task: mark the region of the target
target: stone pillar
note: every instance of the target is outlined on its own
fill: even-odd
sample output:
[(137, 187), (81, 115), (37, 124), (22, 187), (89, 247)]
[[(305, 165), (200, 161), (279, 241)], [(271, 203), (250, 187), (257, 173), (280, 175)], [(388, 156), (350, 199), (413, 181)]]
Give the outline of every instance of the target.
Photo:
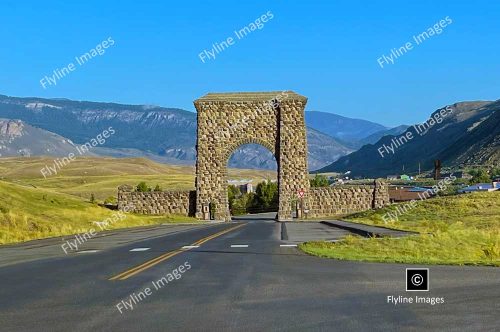
[(374, 182), (374, 193), (373, 206), (372, 206), (374, 209), (378, 209), (383, 207), (389, 204), (390, 201), (389, 196), (388, 186), (386, 182), (385, 182), (380, 179), (376, 179)]
[(298, 191), (304, 191), (303, 204), (309, 206), (309, 191), (310, 187), (307, 164), (307, 151), (306, 132), (304, 116), (304, 110), (307, 98), (295, 99), (286, 99), (279, 103), (279, 145), (278, 149), (279, 163), (278, 175), (279, 181), (279, 202), (278, 221), (288, 221), (292, 219), (292, 202), (298, 199)]
[(123, 211), (124, 211), (126, 206), (130, 204), (131, 198), (132, 193), (134, 189), (132, 186), (128, 185), (122, 185), (118, 187), (117, 200), (118, 210)]

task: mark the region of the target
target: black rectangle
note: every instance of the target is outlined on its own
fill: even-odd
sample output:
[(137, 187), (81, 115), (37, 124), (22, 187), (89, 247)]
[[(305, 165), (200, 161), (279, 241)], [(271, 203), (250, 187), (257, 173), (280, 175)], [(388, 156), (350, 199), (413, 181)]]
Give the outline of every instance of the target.
[(429, 268), (406, 268), (406, 291), (429, 291)]

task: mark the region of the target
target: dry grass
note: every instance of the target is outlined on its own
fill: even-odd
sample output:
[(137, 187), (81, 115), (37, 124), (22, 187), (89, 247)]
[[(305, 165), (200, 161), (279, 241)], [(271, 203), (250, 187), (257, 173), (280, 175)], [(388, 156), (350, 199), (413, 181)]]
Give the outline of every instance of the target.
[(353, 260), (423, 264), (485, 265), (500, 266), (500, 191), (487, 193), (477, 193), (455, 196), (440, 197), (419, 202), (417, 207), (399, 217), (399, 220), (389, 224), (383, 222), (382, 217), (386, 212), (395, 210), (395, 206), (375, 211), (369, 211), (352, 215), (345, 219), (365, 224), (387, 226), (394, 228), (420, 232), (420, 235), (400, 239), (382, 238), (376, 238), (366, 239), (358, 237), (349, 237), (345, 240), (337, 243), (313, 242), (301, 245), (301, 249), (308, 253), (324, 257)]
[[(99, 201), (111, 196), (116, 196), (118, 186), (124, 184), (135, 186), (141, 181), (145, 181), (149, 186), (153, 187), (159, 184), (163, 190), (187, 190), (194, 189), (195, 170), (193, 166), (183, 166), (159, 164), (145, 158), (92, 158), (88, 157), (80, 158), (61, 169), (57, 175), (44, 178), (39, 171), (46, 165), (52, 165), (53, 159), (45, 157), (37, 157), (33, 158), (0, 158), (0, 179), (6, 181), (38, 188), (51, 189), (55, 191), (72, 195), (88, 200), (92, 193)], [(276, 178), (276, 172), (270, 171), (235, 169), (229, 169), (228, 174), (231, 179), (252, 179), (256, 183), (268, 178)]]

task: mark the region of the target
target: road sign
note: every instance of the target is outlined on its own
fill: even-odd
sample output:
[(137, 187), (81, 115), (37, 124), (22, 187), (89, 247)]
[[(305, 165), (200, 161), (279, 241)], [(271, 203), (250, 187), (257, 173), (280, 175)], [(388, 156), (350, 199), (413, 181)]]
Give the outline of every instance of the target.
[(305, 191), (302, 189), (301, 189), (297, 191), (297, 194), (299, 198), (303, 198), (305, 194)]

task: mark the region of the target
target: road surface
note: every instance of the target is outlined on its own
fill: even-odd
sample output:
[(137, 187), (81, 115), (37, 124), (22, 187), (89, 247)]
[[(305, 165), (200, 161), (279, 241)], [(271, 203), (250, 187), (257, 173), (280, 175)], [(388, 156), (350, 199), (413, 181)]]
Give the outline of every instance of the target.
[[(500, 327), (500, 268), (430, 266), (430, 292), (405, 292), (405, 265), (340, 261), (307, 256), (294, 247), (294, 242), (282, 241), (282, 225), (265, 216), (256, 216), (222, 224), (178, 227), (172, 232), (168, 226), (156, 228), (145, 236), (124, 236), (128, 231), (99, 239), (99, 245), (65, 255), (58, 245), (42, 241), (37, 252), (39, 256), (26, 258), (27, 247), (19, 246), (0, 248), (0, 255), (13, 257), (0, 267), (0, 331), (290, 331), (344, 331), (348, 330), (361, 331), (431, 330), (440, 331), (492, 331)], [(445, 298), (442, 304), (387, 304), (387, 296)], [(129, 239), (125, 241), (116, 241), (116, 236)]]

